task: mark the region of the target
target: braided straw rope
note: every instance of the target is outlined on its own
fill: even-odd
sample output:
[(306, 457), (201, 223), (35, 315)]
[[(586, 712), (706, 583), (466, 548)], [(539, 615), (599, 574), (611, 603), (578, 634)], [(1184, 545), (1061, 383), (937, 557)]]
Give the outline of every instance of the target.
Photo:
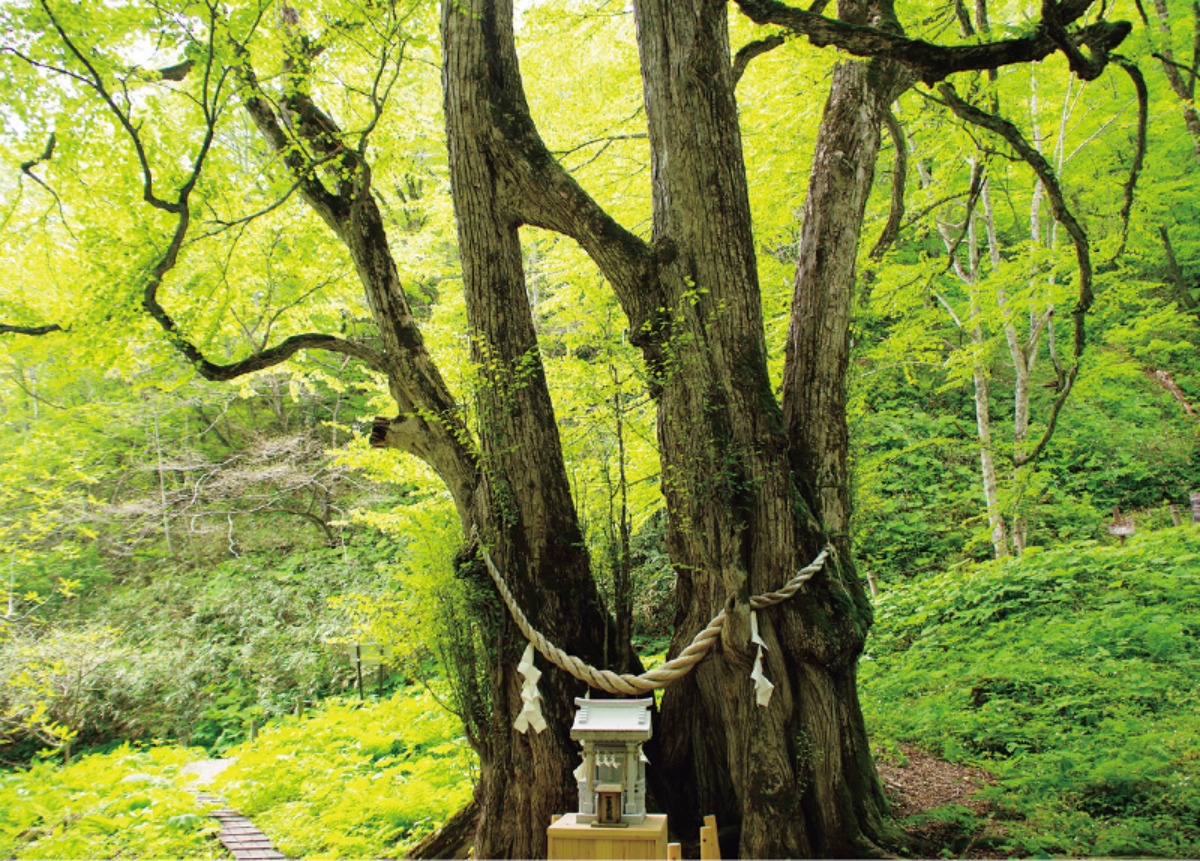
[[(708, 653), (718, 638), (726, 617), (723, 608), (678, 656), (661, 666), (637, 676), (598, 669), (558, 648), (529, 622), (482, 542), (480, 547), (487, 568), (514, 620), (523, 634), (547, 660), (590, 686), (612, 694), (642, 694), (666, 687), (670, 683), (688, 674)], [(753, 596), (749, 603), (754, 611), (778, 604), (792, 597), (800, 587), (822, 569), (832, 547), (826, 546), (811, 563), (799, 571), (778, 591)]]

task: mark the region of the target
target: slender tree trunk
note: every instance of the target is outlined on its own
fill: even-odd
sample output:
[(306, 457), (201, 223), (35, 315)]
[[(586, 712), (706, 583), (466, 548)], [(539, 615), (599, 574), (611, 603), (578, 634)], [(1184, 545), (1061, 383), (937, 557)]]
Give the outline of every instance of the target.
[[(1000, 510), (998, 495), (998, 483), (990, 427), (990, 384), (985, 372), (977, 368), (974, 373), (974, 400), (980, 449), (981, 473), (985, 504), (989, 523), (994, 557), (999, 558), (1009, 555), (1008, 539), (1004, 518)], [(978, 327), (972, 334), (974, 340)], [(978, 343), (983, 339), (980, 332)]]
[[(1197, 160), (1200, 160), (1200, 114), (1197, 113), (1194, 102), (1195, 86), (1195, 77), (1180, 70), (1175, 64), (1171, 23), (1166, 0), (1154, 0), (1153, 4), (1158, 20), (1158, 29), (1161, 40), (1159, 51), (1163, 58), (1161, 64), (1172, 90), (1181, 101), (1184, 121), (1193, 142), (1193, 147)], [(1200, 62), (1200, 5), (1192, 3), (1193, 25), (1193, 44), (1192, 69), (1195, 70)]]
[[(978, 365), (974, 372), (975, 404), (978, 436), (980, 441), (981, 474), (994, 558), (1001, 558), (1010, 554), (1012, 547), (999, 499), (998, 482), (990, 423), (990, 380), (986, 369)], [(990, 180), (985, 177), (980, 188), (980, 200), (990, 263), (993, 272), (997, 271), (1001, 263), (1000, 248), (990, 194)], [(1020, 413), (1024, 404), (1026, 428), (1028, 423), (1028, 372), (1023, 375), (1024, 361), (1018, 361), (1022, 355), (1017, 344), (1015, 326), (1009, 321), (1004, 327), (1018, 381), (1018, 393), (1014, 396), (1016, 413)], [(971, 275), (971, 313), (972, 321), (971, 338), (976, 350), (980, 350), (984, 342), (984, 333), (980, 321), (979, 291), (976, 286), (983, 276), (979, 264), (981, 256), (975, 252)], [(1005, 301), (1003, 287), (996, 292), (998, 301), (1002, 308)], [(976, 241), (973, 229), (971, 240), (973, 245)], [(1034, 212), (1038, 206), (1035, 193)], [(1019, 527), (1014, 522), (1014, 531)]]

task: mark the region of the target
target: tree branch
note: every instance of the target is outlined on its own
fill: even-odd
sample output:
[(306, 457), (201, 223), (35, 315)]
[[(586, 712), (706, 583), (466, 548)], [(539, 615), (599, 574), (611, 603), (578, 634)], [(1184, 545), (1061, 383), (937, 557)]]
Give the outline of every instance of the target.
[[(946, 245), (948, 255), (947, 270), (954, 268), (965, 282), (971, 283), (973, 278), (962, 277), (961, 264), (957, 256), (958, 250), (967, 237), (970, 230), (975, 207), (979, 200), (983, 187), (985, 172), (983, 164), (972, 159), (971, 164), (971, 173), (966, 205), (966, 212), (958, 235), (952, 242), (948, 234), (943, 233), (943, 240)], [(971, 257), (971, 272), (973, 277), (977, 266), (973, 253)]]
[(1107, 61), (1107, 57), (1103, 51), (1097, 52), (1098, 56), (1094, 58), (1086, 58), (1066, 30), (1067, 22), (1060, 13), (1061, 8), (1057, 0), (1042, 0), (1042, 27), (1067, 58), (1070, 70), (1083, 80), (1094, 80), (1101, 74)]
[(247, 374), (280, 364), (303, 349), (320, 349), (359, 358), (375, 370), (386, 372), (387, 366), (383, 355), (367, 346), (326, 334), (310, 333), (290, 336), (277, 345), (254, 353), (244, 359), (228, 364), (214, 363), (204, 356), (203, 352), (181, 332), (177, 323), (158, 301), (157, 293), (167, 273), (175, 267), (190, 223), (190, 211), (185, 204), (167, 250), (148, 273), (143, 293), (142, 306), (161, 327), (173, 344), (204, 378), (213, 381), (228, 381)]
[(9, 334), (19, 334), (31, 336), (39, 336), (59, 331), (66, 331), (66, 329), (58, 324), (52, 324), (37, 326), (29, 326), (0, 323), (0, 335)]
[(632, 134), (612, 135), (590, 139), (564, 150), (558, 150), (552, 151), (555, 156), (564, 156), (572, 154), (581, 149), (600, 143), (607, 145), (616, 141), (631, 140), (644, 140), (648, 139), (648, 134), (644, 133), (630, 133)]
[(166, 200), (155, 194), (153, 188), (153, 176), (146, 151), (139, 132), (132, 122), (130, 115), (117, 104), (94, 65), (69, 36), (56, 17), (45, 0), (41, 0), (41, 4), (53, 27), (66, 47), (87, 72), (86, 76), (75, 76), (82, 80), (98, 94), (130, 138), (141, 168), (143, 184), (143, 199), (153, 207), (169, 213), (179, 213), (179, 205)]
[(244, 90), (243, 105), (268, 144), (283, 160), (306, 200), (327, 225), (338, 232), (346, 209), (343, 201), (328, 191), (315, 175), (313, 161), (306, 156), (301, 142), (285, 131), (272, 102), (262, 90), (245, 49), (238, 50), (239, 64), (236, 72)]
[(51, 132), (42, 153), (35, 158), (21, 163), (20, 168), (21, 172), (25, 174), (48, 190), (50, 190), (48, 186), (38, 177), (32, 173), (32, 168), (41, 163), (49, 161), (52, 157), (56, 146), (56, 136), (54, 132)]
[(1200, 77), (1194, 69), (1179, 63), (1159, 52), (1154, 52), (1150, 55), (1157, 59), (1166, 66), (1186, 72), (1193, 80)]
[(1138, 119), (1136, 148), (1129, 175), (1123, 187), (1124, 193), (1124, 201), (1120, 214), (1122, 224), (1120, 244), (1114, 256), (1114, 260), (1124, 253), (1128, 237), (1129, 224), (1134, 198), (1134, 192), (1144, 161), (1147, 144), (1148, 104), (1148, 90), (1144, 77), (1136, 64), (1122, 57), (1114, 55), (1113, 60), (1130, 78), (1136, 90), (1138, 102)]
[(886, 224), (870, 254), (873, 259), (880, 260), (899, 234), (905, 211), (905, 200), (908, 154), (904, 131), (894, 113), (889, 106), (883, 113), (883, 121), (895, 148), (893, 167), (889, 216)]
[[(1127, 22), (1097, 22), (1070, 34), (1064, 29), (1083, 15), (1095, 0), (1067, 0), (1061, 3), (1044, 0), (1043, 11), (1050, 7), (1050, 19), (1044, 19), (1030, 36), (975, 45), (943, 46), (873, 27), (839, 21), (789, 6), (777, 0), (736, 0), (741, 11), (756, 23), (781, 26), (806, 37), (817, 47), (834, 46), (861, 57), (886, 57), (910, 67), (926, 84), (933, 84), (957, 72), (997, 68), (1001, 66), (1041, 60), (1058, 50), (1065, 50), (1076, 74), (1087, 79), (1094, 78), (1102, 70), (1110, 51), (1126, 37), (1132, 28)], [(1092, 59), (1085, 58), (1080, 51), (1085, 46), (1092, 52)]]
[(752, 60), (784, 44), (785, 40), (783, 35), (779, 34), (772, 35), (749, 43), (738, 50), (732, 62), (732, 71), (734, 86), (737, 85)]
[(479, 94), (488, 102), (483, 109), (496, 129), (489, 147), (499, 170), (512, 180), (514, 193), (505, 196), (515, 221), (551, 230), (576, 240), (611, 283), (635, 330), (659, 304), (647, 289), (655, 259), (648, 244), (614, 219), (579, 184), (546, 147), (531, 116), (520, 77), (511, 20), (485, 34), (489, 53), (494, 59), (494, 77)]
[(1078, 372), (1086, 341), (1085, 317), (1093, 301), (1091, 261), (1087, 235), (1067, 206), (1059, 183), (1053, 169), (1038, 150), (1027, 141), (1015, 125), (1003, 118), (983, 111), (961, 99), (951, 84), (942, 84), (938, 89), (947, 107), (964, 120), (1001, 136), (1034, 171), (1051, 200), (1052, 210), (1057, 220), (1063, 225), (1075, 246), (1080, 285), (1077, 302), (1072, 311), (1074, 322), (1074, 338), (1073, 361), (1064, 378), (1059, 380), (1059, 392), (1050, 410), (1045, 431), (1034, 447), (1027, 452), (1014, 453), (1013, 464), (1018, 467), (1036, 461), (1041, 455), (1053, 435), (1059, 414), (1069, 395)]

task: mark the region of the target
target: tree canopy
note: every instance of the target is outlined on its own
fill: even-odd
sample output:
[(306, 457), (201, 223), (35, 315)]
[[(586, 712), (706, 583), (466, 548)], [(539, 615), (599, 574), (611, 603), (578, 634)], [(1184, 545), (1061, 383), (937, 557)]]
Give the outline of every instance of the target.
[[(510, 3), (505, 0), (301, 4), (201, 0), (105, 5), (36, 0), (0, 9), (7, 282), (0, 296), (7, 436), (24, 446), (0, 492), (1, 534), (24, 571), (48, 547), (69, 556), (117, 521), (126, 531), (105, 552), (154, 540), (174, 555), (173, 523), (226, 524), (228, 552), (238, 553), (235, 518), (272, 511), (336, 544), (353, 467), (396, 471), (423, 501), (441, 498), (457, 515), (456, 581), (465, 597), (450, 672), (468, 733), (481, 757), (479, 855), (531, 857), (544, 853), (544, 824), (574, 798), (574, 747), (566, 734), (579, 681), (549, 668), (542, 689), (550, 731), (525, 737), (510, 728), (521, 706), (520, 637), (494, 593), (479, 551), (485, 549), (538, 628), (585, 661), (636, 671), (631, 627), (636, 534), (659, 530), (659, 557), (675, 574), (672, 653), (723, 611), (717, 654), (663, 694), (651, 788), (684, 831), (712, 810), (746, 856), (874, 855), (891, 839), (855, 691), (856, 667), (872, 616), (858, 564), (895, 574), (949, 554), (1019, 553), (1043, 531), (1095, 530), (1105, 505), (1174, 502), (1195, 477), (1195, 222), (1187, 216), (1196, 175), (1194, 22), (1157, 2), (1152, 12), (1080, 1), (935, 6), (855, 0), (803, 9), (771, 0)], [(750, 596), (777, 588), (828, 544), (835, 555), (796, 599), (757, 616), (775, 697), (761, 708), (747, 680), (752, 654)], [(326, 431), (242, 449), (205, 409), (231, 410), (232, 393), (263, 396), (283, 437), (291, 421)], [(142, 434), (144, 471), (126, 500), (127, 448), (94, 438), (109, 414)], [(1112, 494), (1085, 463), (1098, 434), (1131, 462)], [(168, 418), (195, 388), (201, 432), (193, 437)], [(340, 465), (322, 460), (323, 445), (348, 447)], [(918, 529), (931, 510), (954, 528)], [(97, 481), (111, 490), (106, 504), (86, 490)]]

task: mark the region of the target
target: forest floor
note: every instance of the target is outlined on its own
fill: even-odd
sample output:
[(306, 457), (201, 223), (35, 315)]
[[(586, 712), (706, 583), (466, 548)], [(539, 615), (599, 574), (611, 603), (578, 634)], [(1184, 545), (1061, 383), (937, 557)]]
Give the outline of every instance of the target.
[(1002, 826), (990, 818), (991, 806), (988, 801), (976, 797), (979, 790), (995, 782), (992, 776), (981, 770), (940, 760), (912, 746), (902, 744), (903, 762), (884, 757), (877, 761), (877, 768), (894, 816), (899, 821), (912, 842), (911, 849), (921, 856), (938, 857), (946, 853), (965, 858), (1005, 858), (1006, 854), (995, 849), (994, 842), (1003, 835)]

